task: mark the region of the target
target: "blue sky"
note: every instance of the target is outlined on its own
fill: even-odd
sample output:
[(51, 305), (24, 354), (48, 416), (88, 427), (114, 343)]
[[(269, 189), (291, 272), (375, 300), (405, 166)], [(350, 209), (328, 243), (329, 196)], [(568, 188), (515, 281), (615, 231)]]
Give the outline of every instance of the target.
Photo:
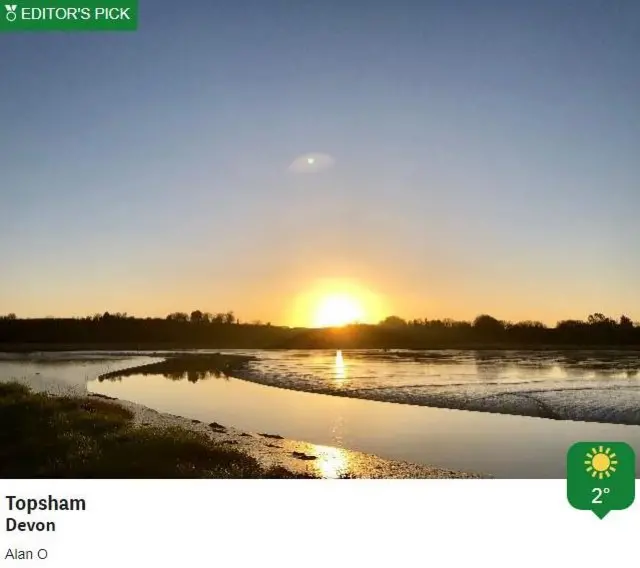
[[(483, 311), (505, 319), (539, 319), (549, 323), (598, 311), (640, 319), (640, 227), (640, 160), (640, 4), (632, 0), (492, 1), (296, 1), (258, 0), (170, 2), (141, 0), (140, 31), (127, 34), (3, 34), (0, 38), (0, 99), (2, 103), (0, 137), (0, 311), (27, 315), (81, 315), (108, 310), (158, 316), (174, 310), (235, 310), (242, 318), (304, 324), (305, 314), (291, 314), (291, 299), (328, 277), (353, 282), (381, 298), (383, 312), (412, 317), (472, 318)], [(286, 167), (298, 156), (311, 152), (331, 154), (336, 165), (316, 174), (293, 175)]]

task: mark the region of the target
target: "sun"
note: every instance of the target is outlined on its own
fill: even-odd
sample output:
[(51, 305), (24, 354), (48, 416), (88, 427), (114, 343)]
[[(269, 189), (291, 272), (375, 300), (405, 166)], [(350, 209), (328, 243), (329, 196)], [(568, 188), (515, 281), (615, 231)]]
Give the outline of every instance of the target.
[(351, 278), (339, 277), (321, 277), (304, 283), (299, 292), (291, 296), (288, 308), (288, 317), (290, 324), (294, 327), (311, 327), (315, 328), (340, 327), (355, 323), (366, 325), (379, 322), (389, 310), (382, 295), (375, 291), (371, 287)]
[(616, 470), (615, 466), (619, 463), (616, 459), (616, 454), (611, 452), (611, 448), (607, 447), (606, 449), (600, 445), (598, 449), (594, 448), (584, 456), (587, 458), (584, 463), (586, 466), (586, 472), (591, 474), (592, 477), (597, 478), (601, 480), (605, 477), (609, 478)]
[(362, 305), (357, 298), (348, 294), (332, 294), (321, 298), (315, 309), (314, 320), (315, 327), (335, 327), (347, 325), (351, 323), (360, 322), (363, 320), (365, 313)]

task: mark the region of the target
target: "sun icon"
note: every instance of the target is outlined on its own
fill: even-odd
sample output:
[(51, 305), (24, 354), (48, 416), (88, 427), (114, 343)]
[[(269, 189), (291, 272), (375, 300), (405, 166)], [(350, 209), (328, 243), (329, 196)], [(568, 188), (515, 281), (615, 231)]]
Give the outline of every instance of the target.
[(597, 478), (601, 480), (605, 477), (609, 478), (616, 470), (615, 466), (619, 463), (616, 459), (616, 454), (611, 452), (611, 448), (607, 447), (606, 450), (602, 445), (597, 448), (593, 447), (585, 456), (587, 458), (584, 463), (586, 466), (586, 472), (591, 474), (593, 478)]

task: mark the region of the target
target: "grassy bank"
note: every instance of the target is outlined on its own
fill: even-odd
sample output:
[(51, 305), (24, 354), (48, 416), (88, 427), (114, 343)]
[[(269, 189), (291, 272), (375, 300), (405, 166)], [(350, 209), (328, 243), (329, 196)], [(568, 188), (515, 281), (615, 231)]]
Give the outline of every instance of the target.
[(55, 397), (33, 392), (23, 385), (12, 383), (0, 383), (0, 478), (287, 478), (300, 477), (282, 468), (265, 469), (253, 458), (239, 451), (217, 445), (208, 438), (195, 432), (177, 428), (159, 428), (134, 426), (132, 413), (116, 403), (95, 397)]

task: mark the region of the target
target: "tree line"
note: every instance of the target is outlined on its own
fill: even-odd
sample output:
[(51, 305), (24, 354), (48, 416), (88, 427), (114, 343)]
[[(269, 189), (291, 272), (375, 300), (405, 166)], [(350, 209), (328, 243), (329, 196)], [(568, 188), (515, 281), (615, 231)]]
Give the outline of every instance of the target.
[(312, 329), (284, 327), (258, 321), (243, 322), (231, 311), (217, 313), (195, 310), (190, 312), (174, 312), (163, 318), (141, 318), (122, 313), (106, 313), (77, 318), (19, 318), (13, 313), (0, 317), (0, 345), (40, 345), (106, 345), (123, 348), (199, 347), (222, 348), (490, 348), (560, 347), (569, 346), (640, 347), (640, 325), (624, 315), (614, 318), (594, 312), (584, 320), (564, 320), (551, 327), (537, 321), (507, 322), (485, 314), (480, 315), (472, 321), (458, 321), (450, 319), (406, 319), (391, 315), (376, 325), (355, 324), (333, 329)]
[(606, 316), (601, 313), (593, 313), (584, 320), (561, 320), (554, 327), (550, 327), (539, 321), (530, 321), (510, 322), (498, 319), (486, 314), (479, 315), (472, 322), (447, 319), (420, 319), (406, 320), (392, 315), (381, 322), (380, 326), (436, 337), (438, 336), (470, 340), (474, 339), (500, 343), (519, 343), (537, 345), (547, 344), (588, 345), (610, 344), (611, 346), (640, 344), (640, 324), (623, 315), (616, 319)]

